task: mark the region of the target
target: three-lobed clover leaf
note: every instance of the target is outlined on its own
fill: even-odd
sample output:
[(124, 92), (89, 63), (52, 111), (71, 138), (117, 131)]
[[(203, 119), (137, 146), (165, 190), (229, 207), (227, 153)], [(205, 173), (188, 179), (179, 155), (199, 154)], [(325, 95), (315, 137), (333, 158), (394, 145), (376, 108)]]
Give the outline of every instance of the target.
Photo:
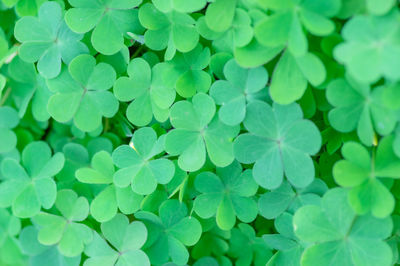
[(194, 202), (194, 210), (200, 217), (206, 219), (215, 215), (217, 224), (222, 230), (228, 230), (232, 229), (236, 221), (236, 217), (243, 222), (248, 223), (252, 221), (256, 218), (258, 211), (256, 202), (252, 197), (257, 192), (258, 186), (253, 179), (251, 170), (242, 171), (241, 165), (236, 160), (232, 164), (224, 168), (217, 168), (216, 173), (208, 172), (203, 172), (198, 175), (195, 180), (195, 187), (201, 194), (197, 196)]
[(313, 35), (322, 36), (328, 35), (334, 31), (336, 25), (329, 18), (333, 16), (340, 10), (341, 4), (341, 0), (329, 0), (322, 2), (307, 0), (302, 0), (298, 1), (294, 0), (276, 1), (260, 0), (259, 2), (266, 8), (275, 11), (272, 15), (267, 16), (255, 25), (255, 36), (262, 45), (269, 47), (275, 47), (283, 45), (287, 45), (289, 52), (295, 56), (304, 56), (308, 49), (308, 42), (302, 26)]
[(286, 211), (290, 213), (295, 213), (296, 210), (304, 205), (319, 205), (321, 197), (328, 189), (327, 185), (320, 179), (316, 179), (308, 186), (301, 189), (292, 188), (288, 182), (284, 181), (283, 182), (280, 187), (269, 192), (267, 192), (261, 195), (258, 202), (258, 208), (260, 215), (268, 219), (275, 219), (279, 216)]
[(192, 51), (185, 53), (176, 53), (173, 59), (167, 63), (171, 69), (170, 69), (163, 75), (168, 76), (172, 79), (176, 76), (176, 81), (174, 85), (177, 93), (184, 98), (188, 98), (194, 96), (197, 92), (201, 92), (205, 93), (209, 90), (211, 83), (211, 78), (209, 74), (203, 70), (209, 65), (210, 59), (210, 51), (207, 47), (203, 49), (201, 45), (197, 45)]
[(109, 90), (114, 84), (116, 77), (115, 71), (110, 65), (103, 63), (96, 64), (95, 58), (89, 55), (80, 55), (73, 59), (67, 68), (63, 68), (61, 73), (56, 79), (47, 80), (47, 85), (55, 94), (50, 97), (47, 107), (48, 111), (53, 118), (59, 122), (68, 122), (73, 118), (74, 123), (81, 131), (93, 131), (101, 126), (102, 117), (113, 117), (118, 110), (119, 102)]
[(228, 253), (231, 257), (235, 259), (235, 265), (266, 265), (267, 261), (271, 257), (272, 253), (271, 251), (262, 238), (257, 236), (255, 230), (249, 224), (241, 223), (236, 227), (238, 228), (233, 228), (231, 232), (230, 245), (230, 249)]
[(66, 11), (65, 20), (67, 24), (74, 32), (81, 33), (86, 33), (93, 29), (91, 36), (91, 42), (94, 48), (99, 52), (106, 55), (111, 55), (116, 53), (122, 49), (124, 45), (124, 35), (128, 32), (137, 33), (141, 31), (141, 27), (138, 21), (138, 12), (135, 8), (143, 1), (139, 0), (82, 0), (69, 0), (68, 2), (74, 7)]
[(400, 74), (397, 70), (399, 67), (400, 53), (399, 36), (400, 28), (398, 22), (399, 16), (398, 12), (391, 12), (384, 16), (371, 16), (361, 15), (355, 16), (345, 24), (342, 31), (342, 35), (345, 42), (341, 43), (335, 48), (334, 53), (335, 59), (344, 64), (348, 72), (355, 78), (362, 83), (373, 83), (382, 77), (389, 80), (400, 80)]
[(111, 220), (117, 214), (117, 210), (120, 209), (123, 214), (131, 214), (138, 210), (142, 197), (133, 192), (130, 187), (121, 188), (114, 185), (113, 182), (113, 176), (115, 172), (114, 166), (111, 155), (105, 151), (100, 151), (92, 157), (91, 163), (91, 167), (83, 167), (78, 169), (75, 173), (76, 178), (82, 183), (93, 184), (107, 184), (107, 186), (97, 194), (90, 204), (90, 213), (98, 222), (105, 222)]
[(48, 246), (41, 244), (38, 240), (38, 229), (31, 225), (23, 228), (19, 236), (22, 252), (30, 257), (29, 261), (30, 265), (35, 266), (52, 266), (56, 265), (71, 266), (76, 266), (80, 265), (81, 258), (80, 254), (75, 257), (66, 257), (62, 255), (56, 246)]
[(64, 155), (61, 153), (57, 153), (52, 156), (52, 152), (47, 143), (41, 141), (31, 142), (31, 143), (25, 147), (22, 153), (22, 165), (16, 160), (9, 158), (4, 159), (1, 163), (1, 171), (5, 179), (0, 185), (0, 206), (4, 208), (11, 206), (13, 214), (17, 217), (24, 218), (28, 218), (34, 216), (39, 213), (41, 208), (50, 209), (53, 205), (56, 199), (56, 192), (57, 194), (56, 184), (52, 178), (63, 168), (64, 162)]
[(58, 191), (55, 205), (61, 214), (62, 216), (41, 212), (32, 218), (33, 223), (38, 226), (39, 230), (38, 235), (38, 239), (41, 244), (49, 246), (52, 245), (56, 245), (61, 254), (67, 257), (75, 257), (79, 255), (83, 252), (85, 245), (89, 244), (93, 239), (93, 232), (88, 226), (82, 223), (77, 223), (86, 219), (89, 213), (89, 203), (85, 197), (78, 197), (75, 191), (69, 189), (66, 189)]
[(308, 244), (301, 257), (301, 265), (380, 265), (384, 266), (392, 265), (392, 252), (388, 244), (383, 241), (390, 236), (393, 226), (391, 218), (379, 219), (367, 214), (363, 216), (357, 216), (348, 204), (347, 193), (346, 189), (334, 188), (326, 193), (322, 200), (321, 206), (311, 205), (305, 206), (298, 210), (294, 216), (293, 221), (295, 233), (298, 238)]
[(165, 149), (171, 156), (179, 155), (178, 162), (179, 167), (186, 171), (195, 171), (201, 168), (205, 162), (207, 153), (212, 162), (219, 167), (224, 167), (230, 165), (234, 159), (232, 139), (239, 133), (239, 126), (228, 126), (219, 121), (217, 116), (214, 116), (216, 109), (215, 104), (212, 98), (206, 94), (202, 93), (198, 93), (193, 97), (191, 102), (187, 101), (181, 101), (177, 102), (171, 107), (170, 114), (171, 123), (175, 129), (168, 132), (165, 141)]
[(343, 187), (349, 188), (349, 203), (356, 213), (361, 215), (366, 213), (371, 212), (373, 216), (381, 218), (385, 217), (391, 214), (394, 208), (395, 202), (394, 198), (385, 184), (385, 178), (400, 178), (400, 159), (394, 154), (393, 147), (393, 136), (389, 136), (382, 139), (379, 143), (376, 152), (373, 150), (371, 156), (367, 149), (359, 143), (353, 142), (348, 142), (343, 145), (342, 149), (342, 153), (344, 160), (338, 161), (333, 168), (333, 175), (336, 183)]
[(224, 123), (231, 126), (236, 125), (242, 122), (246, 115), (246, 107), (247, 103), (257, 98), (257, 94), (265, 87), (268, 81), (268, 73), (264, 67), (248, 69), (243, 68), (238, 65), (235, 59), (231, 59), (225, 64), (223, 72), (226, 80), (219, 80), (214, 82), (210, 89), (210, 94), (217, 104), (221, 106), (218, 112), (220, 120)]
[(12, 108), (8, 106), (2, 106), (4, 107), (0, 107), (0, 153), (4, 153), (9, 152), (15, 148), (17, 143), (17, 138), (15, 134), (12, 130), (14, 128), (19, 124), (19, 117), (17, 112)]
[(156, 64), (152, 69), (148, 62), (141, 58), (135, 58), (129, 63), (127, 71), (129, 77), (121, 77), (114, 83), (114, 93), (117, 99), (121, 101), (133, 101), (127, 106), (126, 115), (129, 121), (138, 126), (144, 126), (149, 124), (152, 120), (153, 116), (160, 122), (164, 122), (168, 119), (169, 109), (175, 99), (176, 94), (173, 88), (173, 79), (168, 78), (164, 78), (164, 73), (168, 66), (164, 63)]
[(147, 239), (147, 230), (144, 224), (139, 221), (134, 221), (130, 224), (128, 218), (121, 214), (116, 214), (112, 220), (101, 224), (101, 230), (105, 239), (102, 238), (98, 233), (94, 233), (93, 241), (85, 247), (85, 253), (89, 258), (84, 262), (83, 266), (108, 266), (119, 265), (142, 266), (150, 266), (150, 261), (146, 254), (141, 249)]
[(139, 18), (140, 22), (147, 30), (144, 36), (145, 43), (149, 48), (157, 51), (167, 48), (165, 57), (171, 59), (177, 50), (181, 52), (188, 52), (195, 48), (199, 40), (199, 35), (195, 27), (195, 20), (190, 15), (172, 10), (172, 11), (164, 13), (156, 8), (152, 3), (146, 3), (139, 8)]
[(19, 49), (19, 55), (24, 61), (32, 63), (37, 62), (37, 68), (40, 74), (45, 78), (49, 79), (58, 76), (61, 70), (62, 62), (69, 64), (73, 58), (80, 54), (89, 52), (87, 48), (80, 40), (83, 38), (83, 35), (77, 34), (70, 30), (64, 21), (63, 16), (63, 11), (58, 3), (54, 2), (46, 2), (41, 5), (38, 14), (38, 18), (30, 16), (21, 18), (15, 25), (15, 38), (22, 43)]
[(150, 212), (142, 211), (135, 213), (136, 218), (143, 221), (149, 232), (146, 244), (144, 245), (144, 249), (149, 257), (152, 264), (158, 265), (163, 264), (170, 260), (177, 265), (184, 265), (188, 262), (189, 254), (186, 246), (192, 246), (197, 243), (200, 238), (202, 231), (202, 226), (196, 218), (187, 216), (188, 211), (185, 204), (176, 200), (165, 200), (159, 208), (159, 217)]
[(172, 161), (165, 158), (152, 159), (163, 151), (164, 137), (158, 138), (153, 128), (145, 127), (135, 131), (130, 145), (121, 145), (113, 152), (112, 157), (114, 164), (121, 169), (115, 171), (114, 178), (114, 184), (118, 187), (123, 188), (131, 185), (133, 191), (138, 194), (143, 195), (151, 194), (155, 191), (158, 184), (166, 184), (173, 178), (175, 171), (175, 167)]
[(206, 21), (206, 17), (200, 17), (197, 21), (196, 27), (201, 36), (208, 40), (213, 40), (213, 46), (218, 50), (229, 52), (233, 52), (235, 47), (242, 47), (248, 44), (252, 40), (253, 36), (253, 32), (252, 21), (250, 15), (243, 9), (237, 8), (233, 19), (232, 24), (228, 29), (222, 32), (216, 32), (209, 28)]
[(284, 174), (289, 182), (294, 186), (299, 188), (303, 188), (309, 185), (314, 179), (315, 173), (313, 162), (310, 156), (315, 154), (319, 151), (321, 144), (321, 136), (317, 128), (311, 121), (303, 119), (303, 115), (299, 105), (295, 103), (288, 105), (281, 105), (274, 103), (272, 107), (265, 102), (257, 101), (253, 101), (247, 105), (247, 115), (244, 121), (244, 125), (249, 132), (238, 136), (234, 144), (234, 151), (235, 157), (239, 162), (248, 164), (255, 162), (253, 169), (253, 175), (257, 183), (264, 188), (273, 189), (278, 188), (282, 183)]
[(51, 117), (47, 110), (46, 106), (49, 99), (52, 94), (47, 86), (44, 78), (36, 72), (36, 69), (33, 63), (28, 63), (22, 60), (20, 56), (16, 56), (10, 63), (8, 67), (8, 73), (13, 80), (9, 82), (12, 89), (12, 97), (19, 110), (19, 116), (23, 117), (27, 110), (30, 103), (31, 103), (32, 114), (36, 121), (46, 121)]
[(357, 128), (357, 134), (363, 144), (370, 146), (374, 143), (375, 131), (381, 135), (389, 135), (394, 129), (397, 122), (397, 114), (386, 105), (383, 96), (385, 92), (385, 88), (381, 86), (371, 89), (368, 85), (364, 85), (342, 79), (338, 79), (331, 82), (328, 87), (326, 96), (329, 102), (335, 107), (328, 113), (328, 117), (331, 124), (335, 129), (341, 132), (350, 132)]

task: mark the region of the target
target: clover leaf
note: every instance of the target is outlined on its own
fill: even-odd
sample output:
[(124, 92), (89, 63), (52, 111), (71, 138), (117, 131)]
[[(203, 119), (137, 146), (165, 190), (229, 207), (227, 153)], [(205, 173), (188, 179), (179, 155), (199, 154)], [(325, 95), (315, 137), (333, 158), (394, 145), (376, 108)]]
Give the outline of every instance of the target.
[(57, 248), (61, 254), (67, 257), (74, 257), (80, 255), (84, 249), (85, 245), (89, 244), (93, 238), (93, 231), (86, 225), (78, 222), (85, 220), (89, 212), (89, 204), (86, 198), (80, 197), (73, 190), (66, 189), (58, 191), (55, 205), (60, 212), (62, 216), (42, 212), (33, 217), (32, 220), (39, 228), (38, 239), (41, 244), (49, 246), (57, 244)]
[(337, 46), (334, 51), (335, 59), (344, 64), (348, 72), (359, 81), (363, 83), (373, 83), (382, 77), (391, 80), (400, 80), (400, 73), (396, 71), (400, 57), (398, 50), (400, 49), (399, 42), (399, 26), (398, 22), (399, 14), (396, 12), (392, 12), (386, 15), (377, 17), (361, 15), (355, 16), (345, 24), (342, 31), (342, 35), (345, 41)]
[(223, 69), (224, 75), (227, 80), (219, 80), (213, 83), (210, 89), (210, 94), (217, 104), (221, 105), (219, 112), (219, 119), (224, 123), (231, 126), (236, 125), (242, 122), (246, 115), (246, 103), (253, 100), (257, 95), (266, 85), (268, 81), (268, 73), (264, 67), (261, 67), (249, 69), (242, 68), (236, 63), (235, 59), (230, 59), (225, 65)]
[(200, 238), (202, 231), (201, 225), (196, 218), (187, 216), (187, 208), (185, 204), (180, 202), (177, 200), (168, 200), (163, 202), (159, 208), (159, 217), (152, 213), (144, 211), (137, 212), (135, 215), (136, 219), (142, 220), (148, 229), (149, 233), (147, 241), (143, 248), (149, 257), (152, 264), (163, 264), (171, 259), (173, 263), (180, 265), (184, 265), (188, 262), (189, 256), (186, 246), (192, 246), (197, 243)]
[(313, 35), (322, 36), (328, 35), (334, 31), (335, 25), (329, 18), (335, 15), (339, 10), (341, 6), (341, 1), (337, 0), (330, 0), (322, 2), (317, 2), (308, 0), (298, 1), (289, 0), (279, 3), (274, 1), (262, 0), (261, 2), (265, 7), (274, 10), (273, 14), (264, 18), (255, 25), (255, 36), (260, 43), (265, 46), (272, 47), (283, 45), (287, 45), (288, 49), (294, 56), (304, 56), (308, 49), (308, 42), (305, 34), (303, 31), (302, 26)]
[(123, 214), (131, 214), (138, 210), (142, 197), (133, 192), (131, 188), (127, 187), (123, 188), (116, 187), (113, 183), (113, 176), (115, 172), (114, 165), (110, 154), (105, 151), (100, 151), (92, 157), (91, 168), (87, 167), (79, 168), (75, 173), (76, 178), (82, 183), (95, 184), (106, 184), (110, 186), (107, 186), (96, 195), (90, 205), (90, 213), (98, 222), (105, 222), (111, 220), (117, 214), (117, 210), (120, 209)]
[(99, 52), (106, 55), (111, 55), (116, 53), (121, 50), (124, 45), (124, 35), (128, 32), (140, 32), (141, 28), (138, 21), (137, 12), (134, 8), (140, 4), (142, 0), (111, 0), (103, 1), (97, 0), (93, 1), (89, 0), (69, 0), (69, 3), (74, 7), (66, 11), (65, 20), (67, 24), (74, 32), (81, 33), (89, 32), (90, 30), (94, 29), (91, 35), (91, 42), (94, 48)]
[[(93, 241), (85, 247), (85, 254), (89, 256), (83, 265), (85, 266), (98, 265), (105, 266), (120, 265), (145, 266), (150, 265), (149, 258), (141, 249), (147, 238), (147, 230), (144, 224), (138, 220), (130, 223), (127, 217), (121, 214), (117, 214), (112, 220), (101, 224), (101, 230), (105, 238), (104, 240), (97, 232), (94, 235)], [(109, 242), (112, 246), (110, 248)]]
[(10, 63), (8, 67), (8, 71), (13, 80), (10, 83), (13, 92), (12, 96), (16, 105), (19, 107), (19, 116), (23, 117), (28, 107), (31, 102), (32, 114), (36, 121), (47, 121), (50, 117), (46, 107), (48, 100), (52, 94), (47, 86), (44, 78), (36, 72), (36, 69), (33, 63), (28, 63), (22, 60), (20, 56), (16, 56)]
[(393, 225), (390, 217), (383, 219), (378, 219), (370, 215), (357, 216), (348, 204), (347, 194), (346, 190), (338, 188), (334, 188), (324, 195), (321, 206), (310, 205), (305, 206), (298, 210), (294, 216), (293, 221), (296, 235), (303, 241), (309, 244), (302, 255), (300, 265), (392, 265), (392, 252), (389, 246), (383, 240), (390, 236)]
[(236, 8), (234, 17), (231, 26), (226, 30), (222, 32), (217, 32), (210, 29), (206, 21), (206, 17), (200, 17), (197, 21), (196, 27), (201, 36), (208, 40), (213, 40), (213, 45), (216, 49), (228, 52), (233, 52), (235, 47), (242, 47), (248, 44), (252, 40), (253, 36), (253, 28), (251, 24), (252, 22), (250, 15), (243, 9), (239, 8)]
[(4, 159), (1, 164), (2, 175), (6, 178), (0, 185), (0, 207), (10, 207), (11, 205), (13, 214), (17, 217), (24, 218), (28, 218), (38, 214), (41, 208), (50, 209), (53, 205), (56, 199), (56, 184), (52, 178), (61, 170), (64, 164), (64, 157), (62, 153), (57, 153), (52, 156), (51, 151), (47, 143), (40, 141), (30, 143), (25, 147), (22, 153), (22, 165), (15, 160), (10, 158)]
[(271, 251), (261, 237), (257, 237), (254, 228), (247, 224), (241, 223), (236, 227), (232, 229), (232, 235), (230, 239), (230, 249), (228, 252), (229, 255), (235, 259), (235, 265), (250, 265), (254, 262), (254, 265), (266, 265), (266, 263), (272, 255)]
[(305, 188), (301, 189), (293, 189), (288, 182), (284, 181), (283, 182), (280, 187), (269, 192), (262, 194), (258, 202), (258, 207), (260, 214), (264, 217), (268, 219), (275, 219), (279, 216), (286, 211), (290, 213), (294, 213), (299, 208), (304, 205), (312, 205), (310, 204), (319, 205), (320, 203), (320, 198), (328, 189), (327, 185), (320, 179), (315, 179), (310, 185)]
[(379, 144), (376, 151), (376, 156), (374, 151), (370, 154), (366, 148), (360, 144), (355, 142), (348, 142), (343, 145), (342, 150), (342, 154), (345, 159), (336, 163), (333, 168), (333, 175), (337, 183), (341, 186), (349, 188), (349, 203), (356, 213), (360, 215), (371, 211), (373, 216), (380, 218), (386, 217), (393, 211), (395, 202), (393, 196), (385, 185), (385, 178), (399, 178), (400, 160), (394, 153), (393, 148), (393, 136), (389, 136), (382, 139)]
[(195, 27), (195, 20), (190, 15), (172, 10), (172, 11), (164, 13), (160, 11), (151, 3), (146, 3), (139, 8), (139, 18), (140, 22), (147, 30), (144, 35), (145, 44), (151, 49), (158, 51), (167, 48), (166, 54), (166, 58), (172, 58), (177, 50), (181, 52), (188, 52), (195, 48), (199, 40), (199, 35)]
[(315, 172), (313, 162), (310, 156), (315, 154), (319, 151), (321, 144), (321, 136), (316, 126), (310, 121), (302, 118), (302, 112), (298, 104), (282, 105), (274, 103), (272, 107), (265, 102), (257, 101), (253, 101), (247, 105), (247, 115), (244, 121), (244, 124), (249, 133), (239, 135), (235, 141), (234, 148), (235, 158), (242, 163), (255, 163), (253, 169), (253, 175), (257, 183), (264, 188), (273, 189), (278, 188), (282, 183), (284, 174), (290, 183), (296, 187), (303, 188), (310, 184), (314, 180)]
[(155, 119), (161, 122), (167, 121), (169, 111), (168, 109), (172, 104), (175, 98), (175, 92), (171, 82), (163, 77), (165, 69), (167, 68), (167, 64), (158, 64), (151, 68), (148, 62), (141, 58), (135, 58), (130, 63), (127, 70), (129, 77), (121, 77), (115, 82), (114, 89), (114, 93), (117, 99), (121, 101), (132, 101), (129, 105), (126, 111), (126, 115), (129, 121), (138, 126), (145, 126), (151, 122), (154, 114)]
[(81, 257), (80, 255), (75, 257), (66, 257), (61, 254), (60, 253), (56, 246), (48, 246), (41, 244), (38, 240), (38, 229), (31, 225), (23, 228), (19, 236), (19, 239), (21, 244), (21, 248), (24, 254), (28, 255), (30, 257), (29, 261), (30, 265), (35, 266), (52, 266), (56, 265), (67, 266), (76, 266), (80, 265)]
[(168, 153), (174, 156), (179, 154), (178, 163), (179, 167), (186, 171), (195, 171), (199, 169), (204, 165), (206, 158), (206, 149), (211, 161), (218, 167), (224, 167), (232, 163), (234, 159), (232, 139), (238, 134), (239, 127), (227, 126), (220, 122), (214, 115), (216, 110), (214, 101), (211, 97), (203, 93), (199, 93), (192, 97), (192, 102), (186, 101), (181, 101), (177, 102), (171, 107), (170, 114), (171, 124), (176, 128), (172, 130), (166, 135), (165, 144), (165, 148)]
[(38, 14), (38, 18), (30, 16), (21, 18), (15, 25), (15, 38), (22, 43), (19, 49), (19, 55), (24, 61), (32, 63), (38, 62), (37, 67), (39, 72), (43, 77), (48, 79), (56, 77), (60, 73), (62, 62), (69, 64), (73, 58), (80, 54), (89, 52), (87, 47), (80, 41), (84, 36), (72, 32), (65, 23), (63, 19), (62, 9), (58, 3), (52, 2), (44, 2), (40, 8)]
[(173, 68), (171, 71), (172, 73), (167, 72), (171, 79), (176, 76), (176, 81), (174, 85), (177, 93), (184, 98), (188, 98), (194, 96), (197, 92), (201, 92), (205, 93), (209, 90), (211, 83), (211, 78), (209, 74), (203, 70), (209, 65), (210, 59), (210, 51), (207, 47), (203, 49), (201, 45), (199, 45), (191, 51), (183, 54), (181, 53), (176, 53), (173, 59), (167, 63)]
[(296, 57), (292, 55), (289, 51), (285, 51), (282, 55), (274, 70), (271, 81), (270, 88), (270, 94), (272, 99), (279, 104), (289, 104), (301, 98), (306, 90), (308, 83), (310, 83), (314, 86), (320, 85), (326, 78), (326, 70), (324, 65), (320, 59), (315, 55), (311, 53), (305, 53), (304, 55)]
[(122, 145), (113, 152), (112, 157), (114, 164), (120, 168), (114, 175), (114, 183), (117, 187), (124, 188), (131, 184), (132, 190), (136, 193), (142, 195), (150, 194), (154, 192), (158, 184), (166, 184), (174, 177), (175, 167), (171, 160), (164, 158), (152, 159), (163, 151), (163, 144), (164, 138), (157, 139), (156, 132), (151, 128), (146, 127), (135, 131), (130, 145)]
[(50, 97), (47, 107), (49, 114), (56, 120), (63, 123), (67, 122), (73, 118), (74, 123), (81, 131), (92, 131), (101, 126), (102, 117), (113, 117), (118, 110), (119, 103), (112, 93), (108, 91), (113, 85), (116, 78), (116, 74), (113, 68), (109, 65), (105, 63), (100, 63), (96, 65), (96, 59), (89, 55), (80, 55), (73, 59), (67, 68), (63, 68), (61, 73), (57, 78), (46, 81), (48, 86), (55, 94)]
[(232, 24), (234, 18), (235, 12), (235, 8), (237, 4), (237, 0), (216, 0), (208, 6), (206, 11), (205, 18), (208, 27), (212, 30), (217, 32), (221, 32), (227, 30)]
[(3, 153), (8, 152), (12, 150), (16, 147), (17, 142), (17, 138), (15, 134), (12, 130), (14, 128), (19, 124), (19, 120), (18, 113), (12, 108), (8, 106), (2, 106), (4, 107), (0, 107), (0, 153)]
[(383, 99), (385, 88), (381, 86), (371, 89), (368, 85), (364, 85), (348, 82), (343, 79), (338, 79), (331, 82), (327, 89), (327, 99), (335, 108), (330, 111), (328, 115), (330, 122), (335, 129), (341, 132), (349, 132), (357, 128), (357, 133), (362, 143), (369, 146), (373, 144), (375, 131), (381, 135), (388, 135), (393, 131), (397, 122), (397, 116), (394, 111), (387, 107)]
[(195, 189), (202, 193), (194, 200), (194, 209), (201, 218), (209, 218), (215, 215), (217, 224), (222, 230), (228, 230), (232, 229), (236, 221), (236, 216), (243, 222), (249, 223), (256, 218), (258, 212), (256, 202), (251, 197), (257, 192), (258, 186), (253, 179), (251, 170), (247, 170), (242, 173), (242, 167), (236, 160), (232, 164), (224, 168), (217, 168), (217, 175), (210, 172), (203, 172), (198, 175), (195, 180)]

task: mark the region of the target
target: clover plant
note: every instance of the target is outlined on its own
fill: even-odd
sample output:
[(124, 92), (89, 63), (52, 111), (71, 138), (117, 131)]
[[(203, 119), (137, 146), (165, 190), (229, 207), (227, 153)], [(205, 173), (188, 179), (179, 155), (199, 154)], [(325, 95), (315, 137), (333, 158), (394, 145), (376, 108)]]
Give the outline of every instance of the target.
[(186, 266), (288, 266), (346, 265), (351, 266), (391, 266), (400, 264), (400, 2), (389, 0), (0, 0), (0, 266)]

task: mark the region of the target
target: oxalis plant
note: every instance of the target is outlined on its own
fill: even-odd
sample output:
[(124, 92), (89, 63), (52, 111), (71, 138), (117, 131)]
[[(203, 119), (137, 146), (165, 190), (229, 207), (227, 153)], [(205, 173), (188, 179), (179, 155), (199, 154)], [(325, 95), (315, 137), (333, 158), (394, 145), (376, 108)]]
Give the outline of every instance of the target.
[(400, 4), (395, 0), (0, 0), (0, 266), (187, 266), (387, 266), (400, 264)]

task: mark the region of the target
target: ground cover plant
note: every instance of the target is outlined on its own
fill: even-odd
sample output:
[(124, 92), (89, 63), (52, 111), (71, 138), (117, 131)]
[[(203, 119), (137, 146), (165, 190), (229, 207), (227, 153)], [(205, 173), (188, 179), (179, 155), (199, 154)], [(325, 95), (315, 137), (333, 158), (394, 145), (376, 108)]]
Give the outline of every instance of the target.
[(394, 0), (0, 0), (0, 266), (145, 266), (149, 265), (174, 266), (192, 265), (197, 266), (382, 266), (399, 265), (400, 223), (400, 4)]

